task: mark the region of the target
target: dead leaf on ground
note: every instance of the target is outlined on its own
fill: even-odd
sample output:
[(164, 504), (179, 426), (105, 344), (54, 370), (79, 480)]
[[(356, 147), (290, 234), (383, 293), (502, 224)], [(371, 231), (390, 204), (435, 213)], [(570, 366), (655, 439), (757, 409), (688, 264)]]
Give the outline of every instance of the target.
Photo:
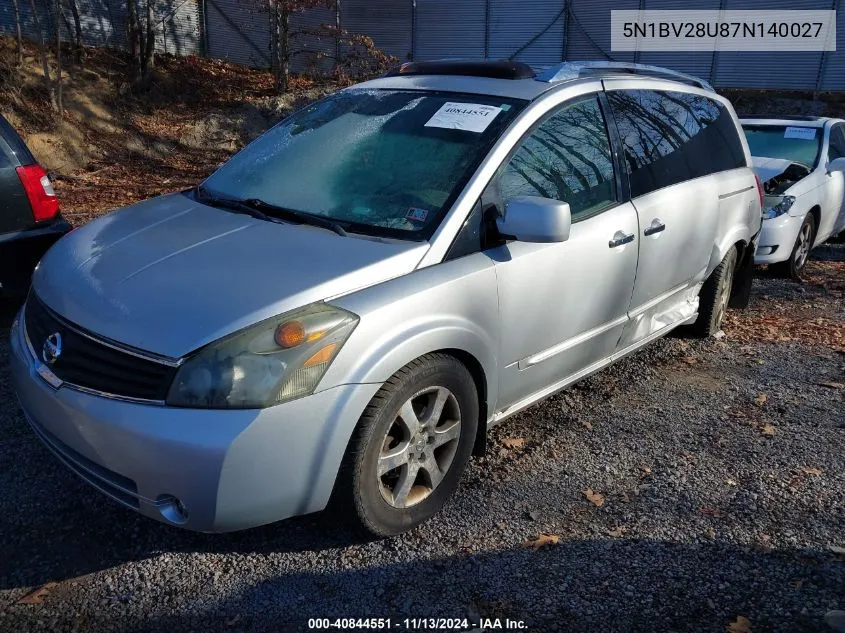
[(759, 406), (761, 406), (767, 402), (768, 396), (763, 393), (759, 393), (754, 399), (755, 404)]
[(550, 533), (541, 533), (534, 539), (529, 539), (523, 543), (523, 547), (530, 547), (536, 550), (544, 547), (558, 544), (560, 538), (558, 535)]
[(520, 438), (513, 437), (515, 438), (506, 438), (502, 440), (502, 444), (507, 448), (512, 449), (519, 449), (525, 447), (525, 439), (520, 437)]
[(29, 592), (17, 601), (18, 604), (25, 604), (38, 605), (43, 603), (44, 598), (48, 595), (50, 591), (57, 583), (53, 582), (48, 582)]
[(603, 494), (593, 491), (590, 487), (584, 491), (585, 497), (593, 504), (597, 507), (600, 507), (604, 504), (605, 498)]
[(813, 467), (804, 467), (800, 469), (804, 473), (810, 475), (820, 476), (824, 473), (821, 469)]
[(650, 467), (648, 466), (638, 466), (638, 471), (640, 472), (640, 476), (642, 477), (646, 477), (650, 475), (651, 475), (652, 471)]
[(718, 518), (724, 516), (724, 512), (721, 510), (712, 508), (704, 507), (700, 507), (699, 512), (704, 515)]
[(683, 362), (689, 365), (697, 364), (698, 363), (698, 359), (696, 357), (692, 356), (686, 356), (679, 359)]
[(590, 429), (592, 429), (592, 423), (586, 420), (581, 420), (580, 423), (583, 427), (589, 430)]
[(628, 528), (624, 526), (618, 526), (614, 528), (606, 531), (607, 535), (613, 537), (618, 538), (623, 536), (628, 530)]
[(766, 437), (773, 437), (775, 434), (775, 427), (770, 424), (764, 424), (760, 429), (761, 433)]
[(752, 633), (751, 625), (751, 621), (746, 617), (739, 615), (734, 622), (729, 623), (727, 627), (728, 633)]
[(838, 382), (832, 381), (826, 381), (824, 382), (820, 382), (819, 385), (822, 386), (833, 389), (845, 389), (845, 383)]

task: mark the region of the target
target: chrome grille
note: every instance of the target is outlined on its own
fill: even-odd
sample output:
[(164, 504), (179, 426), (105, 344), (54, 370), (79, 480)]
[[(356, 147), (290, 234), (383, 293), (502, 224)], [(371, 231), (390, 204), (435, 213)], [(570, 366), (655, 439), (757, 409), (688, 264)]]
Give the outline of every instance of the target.
[(30, 293), (25, 308), (24, 317), (27, 335), (34, 352), (42, 360), (42, 349), (47, 338), (56, 333), (61, 335), (62, 352), (48, 368), (59, 378), (70, 385), (99, 392), (103, 394), (140, 400), (164, 401), (175, 372), (175, 366), (142, 357), (128, 350), (123, 351), (118, 344), (106, 341), (63, 319), (42, 303), (34, 293)]

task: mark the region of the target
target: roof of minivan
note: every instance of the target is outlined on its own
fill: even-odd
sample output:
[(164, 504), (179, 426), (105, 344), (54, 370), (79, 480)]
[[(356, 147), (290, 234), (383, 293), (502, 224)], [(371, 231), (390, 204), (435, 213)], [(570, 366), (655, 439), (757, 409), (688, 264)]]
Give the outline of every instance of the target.
[(670, 70), (645, 65), (610, 62), (565, 62), (548, 68), (535, 70), (520, 62), (443, 60), (431, 62), (409, 62), (379, 78), (355, 85), (356, 89), (409, 89), (467, 93), (532, 100), (549, 91), (564, 85), (611, 78), (640, 79), (657, 79), (689, 86), (712, 88), (702, 80)]
[(425, 90), (487, 95), (527, 100), (532, 100), (547, 91), (557, 86), (556, 84), (539, 81), (535, 79), (500, 79), (484, 77), (453, 75), (409, 75), (384, 77), (357, 84), (353, 87), (357, 89), (406, 89)]

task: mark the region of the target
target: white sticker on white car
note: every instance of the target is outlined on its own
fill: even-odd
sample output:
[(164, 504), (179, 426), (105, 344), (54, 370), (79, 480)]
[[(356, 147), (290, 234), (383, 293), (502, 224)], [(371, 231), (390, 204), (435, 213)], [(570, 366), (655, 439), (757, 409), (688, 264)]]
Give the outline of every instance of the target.
[(447, 102), (439, 109), (425, 125), (425, 127), (434, 127), (469, 131), (479, 133), (483, 132), (501, 111), (500, 107), (479, 104), (467, 103)]
[(784, 135), (784, 138), (789, 139), (813, 140), (816, 136), (816, 128), (800, 127), (786, 127)]

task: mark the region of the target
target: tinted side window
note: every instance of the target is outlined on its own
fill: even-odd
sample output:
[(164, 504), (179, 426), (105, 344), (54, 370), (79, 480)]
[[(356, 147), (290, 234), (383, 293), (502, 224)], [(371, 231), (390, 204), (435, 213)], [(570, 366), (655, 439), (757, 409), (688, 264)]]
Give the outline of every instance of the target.
[(727, 109), (717, 102), (706, 97), (688, 93), (642, 90), (612, 91), (608, 95), (624, 148), (633, 198), (656, 190), (691, 179), (747, 165), (737, 128)]
[(831, 161), (837, 158), (845, 157), (845, 124), (836, 124), (831, 130), (830, 136), (828, 157)]
[(500, 172), (495, 183), (502, 204), (513, 197), (522, 195), (539, 196), (569, 202), (574, 220), (596, 213), (616, 202), (615, 182), (612, 158), (605, 122), (597, 98), (593, 97), (564, 106), (544, 121), (521, 144), (517, 151)]

